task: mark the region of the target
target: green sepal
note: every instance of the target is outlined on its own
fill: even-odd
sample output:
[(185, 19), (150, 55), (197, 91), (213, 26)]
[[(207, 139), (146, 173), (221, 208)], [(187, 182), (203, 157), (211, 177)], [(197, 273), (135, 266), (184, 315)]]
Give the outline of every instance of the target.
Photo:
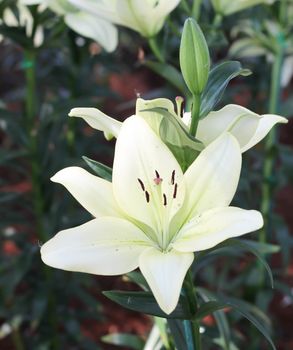
[(186, 297), (180, 295), (180, 299), (174, 311), (169, 315), (163, 312), (157, 303), (154, 297), (151, 292), (140, 292), (108, 291), (104, 291), (103, 294), (111, 300), (124, 307), (131, 310), (140, 312), (151, 315), (165, 318), (178, 319), (192, 319), (192, 316), (187, 305)]
[(91, 159), (85, 156), (82, 156), (83, 159), (92, 170), (100, 177), (106, 180), (111, 182), (112, 180), (112, 169), (109, 167), (101, 163)]
[(162, 140), (168, 147), (175, 157), (180, 165), (184, 172), (192, 163), (203, 149), (204, 145), (190, 134), (181, 120), (167, 110), (159, 107), (141, 111), (139, 112), (148, 112), (150, 111), (155, 112), (162, 116), (159, 131), (159, 135)]
[(193, 95), (200, 95), (204, 89), (207, 83), (209, 74), (210, 66), (210, 60), (209, 51), (206, 40), (199, 26), (195, 20), (189, 17), (185, 22), (182, 34), (180, 48), (180, 66), (183, 77), (188, 88)]
[(229, 82), (234, 78), (240, 75), (243, 76), (247, 76), (251, 74), (251, 70), (242, 68), (241, 63), (237, 61), (227, 61), (217, 65), (210, 71), (207, 84), (202, 94), (201, 101), (200, 114), (200, 118), (204, 118), (209, 112), (213, 110), (215, 106), (219, 103)]

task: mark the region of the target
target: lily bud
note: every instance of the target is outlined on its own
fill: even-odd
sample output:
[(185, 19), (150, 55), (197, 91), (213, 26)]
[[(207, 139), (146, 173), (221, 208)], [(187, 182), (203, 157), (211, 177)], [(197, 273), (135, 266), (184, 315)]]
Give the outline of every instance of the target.
[(180, 65), (182, 74), (185, 81), (189, 89), (193, 95), (197, 95), (201, 94), (205, 87), (207, 83), (210, 67), (210, 59), (208, 47), (204, 36), (200, 28), (195, 20), (188, 18), (185, 22), (181, 39), (180, 52)]

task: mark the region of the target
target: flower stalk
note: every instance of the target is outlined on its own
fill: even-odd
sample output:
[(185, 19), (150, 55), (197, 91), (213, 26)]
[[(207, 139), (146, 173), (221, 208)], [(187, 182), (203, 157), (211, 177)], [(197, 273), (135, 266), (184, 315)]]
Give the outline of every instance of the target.
[[(198, 320), (192, 320), (190, 321), (187, 320), (183, 321), (185, 333), (186, 341), (188, 349), (197, 350), (202, 350), (201, 344), (200, 327)], [(189, 305), (190, 312), (194, 315), (198, 308), (195, 288), (194, 286), (191, 269), (189, 269), (185, 278), (184, 288)]]
[[(43, 224), (44, 208), (43, 194), (40, 181), (42, 172), (40, 165), (38, 150), (38, 132), (36, 128), (35, 118), (37, 113), (36, 90), (36, 50), (28, 49), (24, 51), (25, 67), (26, 92), (25, 101), (25, 110), (26, 120), (25, 125), (28, 137), (28, 146), (31, 165), (31, 178), (33, 197), (33, 204), (36, 223), (36, 234), (39, 241), (42, 242), (46, 241), (47, 237)], [(52, 349), (58, 349), (57, 326), (57, 322), (55, 314), (55, 300), (53, 295), (49, 292), (48, 298), (49, 308), (49, 318), (53, 332), (52, 342), (51, 340)], [(51, 272), (47, 266), (43, 266), (43, 270), (46, 281), (50, 287), (51, 284)], [(14, 339), (19, 343), (19, 337)], [(21, 349), (18, 344), (17, 349)]]
[[(275, 145), (277, 136), (276, 129), (272, 129), (265, 142), (265, 158), (263, 168), (262, 198), (261, 209), (264, 219), (264, 226), (261, 231), (259, 237), (259, 242), (265, 243), (267, 239), (267, 235), (269, 230), (269, 220), (271, 208), (272, 194), (272, 185), (271, 180), (275, 159), (273, 149)], [(277, 112), (279, 104), (280, 98), (281, 87), (280, 85), (282, 64), (284, 56), (284, 40), (281, 34), (278, 39), (278, 49), (276, 53), (274, 63), (272, 64), (271, 79), (270, 95), (269, 106), (269, 112), (273, 114)]]
[(151, 37), (148, 39), (149, 47), (150, 47), (152, 52), (157, 59), (160, 63), (164, 63), (165, 61), (164, 57), (159, 47), (157, 42), (157, 38), (155, 37)]
[(199, 121), (200, 107), (200, 101), (201, 97), (198, 93), (198, 95), (193, 95), (192, 101), (191, 118), (190, 132), (192, 136), (195, 136), (196, 134), (197, 129)]

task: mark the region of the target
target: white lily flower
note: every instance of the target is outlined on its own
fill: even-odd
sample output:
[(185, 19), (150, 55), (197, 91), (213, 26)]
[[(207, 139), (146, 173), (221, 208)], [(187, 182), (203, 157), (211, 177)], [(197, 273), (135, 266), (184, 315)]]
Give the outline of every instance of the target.
[(80, 10), (80, 8), (76, 7), (68, 0), (20, 0), (23, 4), (32, 5), (40, 4), (48, 7), (59, 16), (63, 16), (67, 26), (77, 33), (83, 36), (94, 40), (100, 44), (106, 51), (111, 52), (116, 49), (118, 42), (118, 32), (116, 27), (108, 20), (101, 16), (85, 11)]
[[(24, 27), (27, 38), (31, 38), (33, 34), (33, 30), (34, 20), (32, 15), (28, 8), (23, 4), (21, 0), (19, 0), (16, 4), (17, 11), (17, 15), (8, 7), (4, 9), (2, 18), (0, 19), (0, 23), (4, 23), (7, 27)], [(38, 25), (35, 30), (34, 35), (32, 39), (35, 48), (41, 46), (44, 40), (44, 30), (42, 26)], [(40, 11), (42, 10), (38, 9)]]
[[(196, 137), (199, 140), (206, 146), (213, 141), (223, 133), (228, 131), (233, 134), (238, 141), (242, 152), (246, 151), (262, 140), (269, 132), (276, 123), (288, 123), (287, 119), (278, 115), (269, 114), (259, 115), (253, 112), (248, 109), (238, 105), (230, 104), (217, 111), (210, 112), (207, 116), (199, 121)], [(97, 109), (93, 108), (75, 108), (70, 111), (69, 116), (81, 117), (91, 126), (96, 129), (104, 132), (106, 139), (118, 136), (122, 123), (108, 116)], [(150, 108), (159, 107), (167, 109), (171, 113), (175, 115), (173, 103), (167, 99), (161, 98), (149, 101), (138, 98), (136, 105), (136, 115), (140, 115), (151, 124), (152, 129), (159, 135), (159, 128), (160, 118), (154, 116), (152, 112), (144, 112), (142, 116), (141, 111), (147, 109), (150, 103)], [(191, 112), (185, 112), (182, 119), (188, 130), (191, 120)]]
[(138, 116), (132, 116), (124, 122), (119, 134), (116, 144), (112, 183), (97, 177), (78, 167), (65, 168), (53, 176), (52, 180), (65, 186), (71, 194), (96, 218), (80, 226), (62, 231), (42, 246), (41, 251), (42, 260), (48, 265), (60, 269), (104, 275), (117, 275), (129, 272), (139, 267), (147, 281), (161, 309), (169, 315), (177, 305), (184, 277), (194, 258), (194, 252), (208, 249), (229, 238), (239, 236), (261, 228), (264, 220), (259, 212), (229, 206), (236, 190), (239, 179), (241, 164), (241, 155), (237, 141), (228, 133), (224, 134), (204, 150), (184, 174), (174, 156), (144, 120)]
[(147, 37), (151, 37), (157, 34), (161, 29), (168, 14), (176, 8), (180, 1), (181, 0), (147, 0), (143, 1), (139, 0), (68, 0), (73, 4), (83, 10), (101, 16), (114, 23), (120, 25), (130, 28), (138, 32), (143, 36)]
[(276, 0), (233, 0), (235, 1), (227, 0), (211, 0), (213, 6), (216, 12), (221, 14), (225, 16), (230, 15), (239, 11), (261, 4), (265, 4), (269, 5), (273, 4)]

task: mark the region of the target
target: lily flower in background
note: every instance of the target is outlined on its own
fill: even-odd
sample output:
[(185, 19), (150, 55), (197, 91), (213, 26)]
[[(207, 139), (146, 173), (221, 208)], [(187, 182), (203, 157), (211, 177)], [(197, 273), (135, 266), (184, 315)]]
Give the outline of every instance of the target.
[(58, 15), (63, 17), (67, 26), (77, 33), (83, 36), (91, 39), (99, 43), (106, 51), (111, 52), (116, 49), (118, 42), (118, 32), (116, 27), (108, 20), (103, 16), (84, 11), (74, 5), (68, 0), (18, 0), (22, 3), (28, 5), (34, 5), (41, 4), (48, 7)]
[(71, 194), (96, 218), (80, 226), (62, 231), (41, 247), (42, 260), (49, 266), (66, 270), (105, 275), (117, 275), (127, 273), (139, 267), (147, 281), (160, 307), (165, 313), (170, 314), (176, 307), (185, 275), (194, 258), (194, 252), (210, 249), (226, 239), (255, 231), (263, 226), (262, 215), (256, 211), (229, 206), (237, 188), (241, 167), (241, 155), (238, 143), (231, 134), (225, 133), (201, 152), (184, 174), (175, 158), (168, 148), (140, 116), (132, 116), (124, 122), (118, 135), (115, 152), (112, 183), (97, 177), (78, 167), (65, 168), (53, 176), (52, 180), (65, 186)]
[[(259, 115), (239, 105), (230, 104), (217, 111), (210, 112), (207, 116), (199, 121), (196, 138), (206, 146), (222, 134), (229, 131), (238, 140), (242, 152), (244, 152), (252, 147), (262, 140), (269, 132), (276, 123), (287, 123), (287, 119), (280, 116), (271, 114)], [(88, 124), (94, 128), (104, 132), (106, 138), (110, 139), (118, 136), (122, 123), (108, 116), (96, 108), (75, 108), (70, 111), (69, 116), (83, 118)], [(175, 113), (173, 104), (170, 100), (162, 98), (148, 101), (138, 98), (136, 105), (136, 114), (146, 119), (159, 136), (159, 126), (154, 127), (154, 124), (159, 124), (161, 119), (158, 113), (146, 112), (141, 112), (144, 110), (159, 107), (167, 110), (182, 121), (188, 131), (191, 120), (191, 112), (185, 112), (182, 119)]]
[(143, 0), (145, 1), (137, 0), (68, 0), (74, 5), (81, 9), (97, 16), (102, 16), (113, 23), (127, 27), (138, 32), (143, 36), (149, 38), (155, 36), (161, 29), (168, 14), (176, 8), (180, 2), (180, 0)]
[(276, 0), (233, 0), (235, 1), (227, 0), (211, 0), (214, 10), (219, 14), (223, 16), (227, 16), (232, 14), (243, 10), (260, 4), (265, 4), (269, 5), (273, 4)]
[[(18, 1), (16, 5), (17, 13), (15, 13), (8, 7), (4, 9), (2, 18), (0, 20), (0, 24), (3, 23), (9, 27), (21, 27), (25, 28), (25, 33), (27, 37), (32, 39), (34, 47), (38, 47), (42, 45), (44, 40), (44, 31), (42, 26), (38, 25), (33, 35), (34, 18), (31, 13), (27, 7), (22, 1)], [(38, 11), (42, 12), (42, 8), (38, 8)]]

